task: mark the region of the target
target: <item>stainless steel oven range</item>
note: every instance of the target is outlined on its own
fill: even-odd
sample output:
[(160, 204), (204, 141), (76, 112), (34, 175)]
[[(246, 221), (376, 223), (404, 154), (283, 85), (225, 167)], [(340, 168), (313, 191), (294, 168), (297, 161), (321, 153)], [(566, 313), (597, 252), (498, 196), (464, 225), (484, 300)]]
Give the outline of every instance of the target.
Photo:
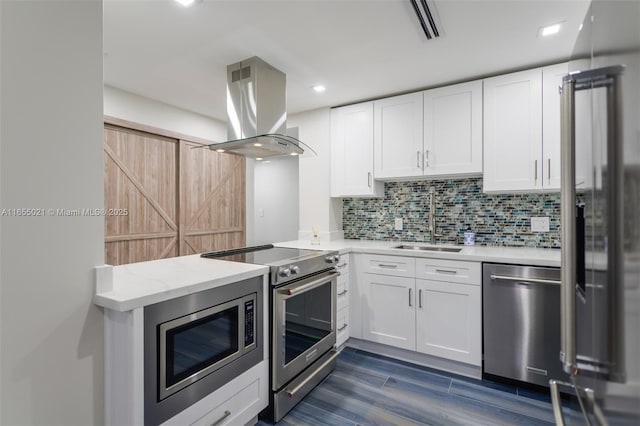
[(269, 407), (263, 412), (263, 417), (277, 422), (334, 369), (337, 353), (334, 349), (336, 341), (336, 290), (338, 273), (335, 267), (340, 258), (336, 251), (320, 251), (277, 247), (266, 245), (202, 254), (203, 257), (259, 264), (270, 266), (270, 280), (271, 288), (269, 312), (271, 341), (270, 372), (271, 395)]
[(156, 425), (162, 423), (206, 396), (257, 364), (264, 359), (263, 316), (263, 277), (261, 276), (150, 305), (144, 308), (144, 425)]

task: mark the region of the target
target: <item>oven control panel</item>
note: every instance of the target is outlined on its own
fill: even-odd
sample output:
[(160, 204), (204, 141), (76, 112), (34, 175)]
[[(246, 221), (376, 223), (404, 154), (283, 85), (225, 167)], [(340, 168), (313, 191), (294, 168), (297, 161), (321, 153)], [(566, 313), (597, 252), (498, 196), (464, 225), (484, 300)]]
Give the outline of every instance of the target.
[(340, 259), (340, 257), (337, 253), (336, 255), (330, 255), (325, 258), (325, 261), (328, 263), (338, 263)]
[(244, 303), (244, 346), (247, 347), (252, 345), (255, 341), (255, 311), (254, 300), (249, 300)]

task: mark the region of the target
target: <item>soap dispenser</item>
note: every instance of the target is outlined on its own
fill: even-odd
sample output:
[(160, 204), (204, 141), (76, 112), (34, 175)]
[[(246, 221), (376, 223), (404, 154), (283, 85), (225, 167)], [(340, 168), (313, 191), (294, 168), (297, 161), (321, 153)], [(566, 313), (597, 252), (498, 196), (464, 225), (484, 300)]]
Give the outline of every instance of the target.
[(463, 242), (464, 240), (464, 245), (471, 246), (475, 245), (475, 234), (472, 230), (470, 226), (469, 225), (464, 233)]

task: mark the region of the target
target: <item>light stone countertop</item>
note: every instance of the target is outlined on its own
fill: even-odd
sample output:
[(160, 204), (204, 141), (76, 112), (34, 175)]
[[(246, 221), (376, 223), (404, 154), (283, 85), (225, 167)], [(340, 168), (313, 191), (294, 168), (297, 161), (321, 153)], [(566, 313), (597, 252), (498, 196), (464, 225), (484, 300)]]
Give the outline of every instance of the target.
[(276, 246), (304, 249), (323, 250), (337, 250), (342, 254), (355, 252), (404, 256), (482, 262), (491, 262), (538, 266), (561, 267), (561, 251), (557, 249), (549, 249), (518, 247), (445, 245), (441, 247), (455, 247), (463, 249), (458, 253), (400, 249), (394, 247), (403, 244), (409, 245), (432, 246), (428, 244), (397, 241), (385, 241), (353, 240), (346, 239), (322, 242), (318, 245), (312, 245), (310, 241), (298, 240), (275, 243)]
[(96, 293), (93, 300), (96, 305), (118, 311), (128, 311), (170, 299), (229, 284), (269, 273), (269, 268), (266, 266), (202, 258), (198, 255), (191, 255), (116, 266), (107, 265), (96, 268)]

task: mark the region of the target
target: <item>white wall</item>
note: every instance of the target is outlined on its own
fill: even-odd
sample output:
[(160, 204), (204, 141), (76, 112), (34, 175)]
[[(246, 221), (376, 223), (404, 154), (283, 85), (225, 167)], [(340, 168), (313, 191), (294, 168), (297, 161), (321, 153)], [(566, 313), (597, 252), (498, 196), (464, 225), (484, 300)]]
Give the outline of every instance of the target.
[(300, 224), (299, 239), (309, 239), (312, 227), (319, 228), (321, 240), (326, 240), (342, 238), (342, 204), (341, 199), (331, 199), (330, 194), (330, 108), (323, 108), (294, 115), (288, 117), (288, 126), (297, 126), (299, 130), (299, 139), (318, 152), (316, 157), (300, 158), (299, 169), (300, 203)]
[[(227, 132), (226, 123), (221, 121), (132, 93), (108, 86), (104, 86), (104, 114), (110, 116), (183, 134), (197, 137), (217, 142), (227, 141)], [(211, 102), (217, 102), (226, 103), (225, 99), (212, 99)]]
[[(100, 0), (76, 2), (46, 0), (42, 1), (2, 1), (0, 29), (1, 46), (0, 95), (0, 205), (1, 209), (34, 208), (101, 208), (103, 204), (102, 103), (102, 4)], [(2, 235), (0, 247), (0, 316), (2, 409), (0, 424), (79, 425), (101, 424), (104, 416), (103, 397), (103, 312), (92, 303), (94, 288), (93, 267), (103, 263), (103, 217), (15, 217), (4, 215), (0, 220)]]
[(299, 224), (299, 187), (298, 183), (299, 165), (298, 159), (287, 159), (267, 163), (255, 162), (254, 171), (254, 183), (253, 210), (249, 211), (247, 205), (247, 215), (254, 217), (253, 241), (248, 240), (248, 244), (265, 244), (283, 241), (296, 240), (298, 236)]

